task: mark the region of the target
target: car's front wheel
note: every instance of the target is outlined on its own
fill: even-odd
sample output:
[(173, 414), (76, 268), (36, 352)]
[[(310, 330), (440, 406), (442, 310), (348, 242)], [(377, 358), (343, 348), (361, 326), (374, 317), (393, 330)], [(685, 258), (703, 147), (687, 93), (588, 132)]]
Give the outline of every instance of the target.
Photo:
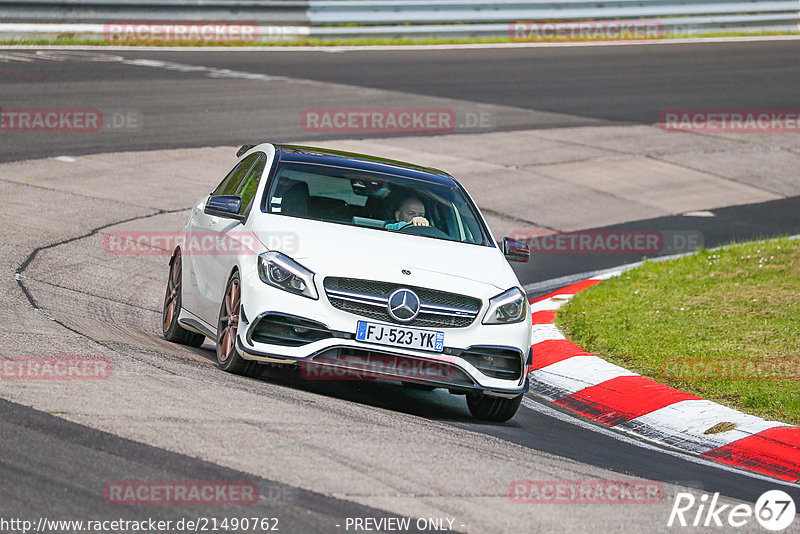
[(219, 314), (216, 353), (218, 366), (225, 371), (246, 376), (255, 377), (260, 374), (261, 368), (258, 362), (245, 360), (237, 351), (236, 345), (241, 297), (241, 286), (239, 274), (235, 272), (227, 284)]
[(182, 298), (181, 290), (182, 282), (182, 258), (180, 252), (176, 252), (170, 264), (170, 272), (162, 312), (162, 332), (165, 339), (172, 342), (197, 347), (201, 346), (205, 339), (204, 335), (186, 330), (177, 322), (181, 310)]
[(513, 398), (494, 397), (481, 394), (467, 394), (467, 404), (470, 411), (474, 417), (480, 420), (496, 422), (504, 422), (512, 418), (517, 411), (521, 403), (523, 397), (523, 393)]

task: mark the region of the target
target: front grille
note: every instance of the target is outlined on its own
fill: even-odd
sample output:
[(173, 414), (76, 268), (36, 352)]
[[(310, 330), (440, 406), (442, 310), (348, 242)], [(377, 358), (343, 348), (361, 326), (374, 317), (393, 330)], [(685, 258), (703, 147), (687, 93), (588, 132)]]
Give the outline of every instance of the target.
[(393, 321), (387, 310), (387, 303), (390, 294), (398, 288), (412, 289), (420, 298), (420, 312), (414, 320), (402, 324), (419, 327), (460, 328), (468, 326), (473, 323), (481, 307), (481, 301), (477, 298), (430, 289), (385, 282), (336, 277), (326, 277), (323, 283), (328, 299), (335, 308), (360, 316), (385, 321)]
[(521, 377), (522, 367), (522, 356), (518, 351), (499, 347), (489, 347), (475, 346), (463, 351), (459, 356), (467, 361), (484, 374), (494, 378), (510, 380), (516, 380)]

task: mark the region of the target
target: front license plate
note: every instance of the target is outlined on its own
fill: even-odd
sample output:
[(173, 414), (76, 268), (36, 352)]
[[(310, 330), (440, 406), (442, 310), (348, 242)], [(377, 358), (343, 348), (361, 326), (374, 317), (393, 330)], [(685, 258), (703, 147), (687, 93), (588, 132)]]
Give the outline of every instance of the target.
[(443, 352), (444, 332), (428, 331), (411, 328), (399, 327), (359, 321), (356, 336), (356, 340), (394, 346), (439, 352)]

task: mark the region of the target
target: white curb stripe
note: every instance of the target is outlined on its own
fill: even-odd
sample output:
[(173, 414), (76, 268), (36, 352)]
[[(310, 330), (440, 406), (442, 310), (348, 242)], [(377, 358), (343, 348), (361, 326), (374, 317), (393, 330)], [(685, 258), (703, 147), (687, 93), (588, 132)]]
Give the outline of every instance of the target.
[(623, 376), (637, 376), (636, 374), (623, 368), (608, 362), (596, 356), (574, 356), (534, 371), (529, 374), (531, 380), (542, 384), (553, 390), (560, 397), (573, 394), (588, 387), (595, 386), (611, 379)]
[(535, 345), (541, 342), (551, 340), (562, 340), (566, 338), (554, 324), (537, 324), (539, 325), (534, 325), (531, 334), (531, 345)]
[[(661, 441), (695, 453), (703, 453), (770, 428), (787, 425), (774, 421), (769, 421), (728, 408), (707, 400), (683, 400), (626, 422), (617, 426), (624, 428), (651, 439), (655, 438)], [(735, 429), (724, 432), (709, 434), (704, 433), (719, 423), (725, 422), (737, 425)]]
[(534, 303), (530, 305), (530, 310), (532, 314), (539, 311), (551, 311), (556, 310), (568, 302), (574, 295), (570, 294), (559, 294)]
[(591, 277), (591, 280), (603, 281), (613, 277), (621, 275), (626, 269), (618, 269), (609, 272), (603, 273), (599, 275)]

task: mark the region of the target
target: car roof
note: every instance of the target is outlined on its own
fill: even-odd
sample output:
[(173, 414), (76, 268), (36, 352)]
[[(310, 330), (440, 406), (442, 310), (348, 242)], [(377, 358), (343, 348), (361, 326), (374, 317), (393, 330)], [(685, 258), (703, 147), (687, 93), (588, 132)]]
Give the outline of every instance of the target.
[(457, 185), (456, 180), (446, 172), (437, 169), (379, 157), (315, 147), (276, 144), (275, 147), (282, 162), (290, 162), (311, 163), (344, 167), (361, 170), (387, 173), (451, 187)]

